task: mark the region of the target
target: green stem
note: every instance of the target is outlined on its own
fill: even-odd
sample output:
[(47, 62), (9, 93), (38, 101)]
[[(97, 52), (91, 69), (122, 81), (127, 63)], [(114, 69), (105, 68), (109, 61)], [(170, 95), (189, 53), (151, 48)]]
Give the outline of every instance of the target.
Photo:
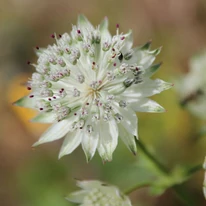
[(187, 171), (187, 175), (190, 176), (195, 173), (201, 170), (203, 170), (203, 165), (201, 164), (199, 164), (191, 168)]
[(140, 140), (136, 140), (136, 145), (140, 152), (141, 151), (147, 158), (148, 159), (153, 163), (157, 170), (159, 170), (161, 173), (168, 174), (169, 171), (168, 171), (166, 167), (159, 162), (154, 156), (155, 155), (151, 154)]
[(130, 188), (123, 193), (127, 195), (128, 195), (134, 191), (138, 189), (139, 189), (150, 186), (150, 182), (145, 182), (138, 184), (131, 188)]
[[(170, 174), (170, 173), (166, 167), (162, 164), (151, 154), (140, 140), (136, 140), (136, 144), (137, 147), (140, 153), (141, 151), (143, 155), (155, 166), (158, 171), (164, 175), (169, 176)], [(175, 185), (171, 188), (175, 191), (176, 196), (186, 205), (189, 206), (194, 206), (194, 204), (190, 197), (186, 194), (180, 185)], [(141, 183), (143, 184), (139, 184), (126, 191), (125, 194), (129, 194), (134, 191), (140, 188), (149, 186), (151, 184), (147, 183)], [(198, 171), (203, 167), (199, 165), (198, 165), (192, 168), (188, 171), (188, 175), (190, 175), (197, 171)], [(136, 139), (136, 137), (134, 138)]]

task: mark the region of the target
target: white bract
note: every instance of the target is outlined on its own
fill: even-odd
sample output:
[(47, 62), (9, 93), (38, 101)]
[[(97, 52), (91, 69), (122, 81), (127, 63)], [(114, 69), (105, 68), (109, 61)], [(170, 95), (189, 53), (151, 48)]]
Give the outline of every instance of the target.
[(204, 51), (204, 52), (192, 58), (189, 63), (189, 71), (186, 75), (181, 78), (177, 85), (178, 85), (178, 90), (180, 94), (181, 100), (182, 105), (187, 107), (189, 111), (195, 115), (203, 119), (206, 119), (206, 51)]
[(81, 205), (82, 206), (132, 206), (131, 202), (127, 196), (126, 196), (122, 193), (120, 191), (117, 187), (106, 184), (96, 180), (92, 180), (88, 181), (77, 181), (77, 186), (81, 188), (82, 190), (75, 192), (71, 193), (66, 199), (70, 201)]
[(91, 159), (97, 150), (104, 161), (111, 161), (113, 152), (118, 144), (118, 135), (130, 150), (135, 154), (136, 148), (134, 136), (137, 136), (137, 119), (135, 111), (144, 112), (165, 112), (164, 108), (148, 97), (170, 88), (173, 85), (164, 81), (159, 79), (152, 80), (151, 77), (161, 64), (152, 64), (161, 49), (149, 50), (151, 42), (146, 43), (145, 45), (137, 48), (132, 48), (132, 30), (125, 34), (119, 32), (118, 24), (116, 34), (112, 37), (108, 30), (108, 21), (106, 17), (99, 26), (94, 28), (88, 20), (83, 15), (79, 15), (77, 26), (73, 26), (72, 30), (70, 34), (66, 33), (60, 36), (52, 35), (56, 39), (56, 43), (44, 49), (37, 49), (38, 59), (35, 72), (30, 80), (28, 89), (32, 91), (29, 96), (26, 96), (14, 103), (19, 106), (34, 108), (41, 112), (31, 121), (45, 123), (54, 123), (41, 137), (35, 145), (56, 140), (65, 137), (59, 156), (60, 157), (71, 153), (81, 144), (88, 161)]

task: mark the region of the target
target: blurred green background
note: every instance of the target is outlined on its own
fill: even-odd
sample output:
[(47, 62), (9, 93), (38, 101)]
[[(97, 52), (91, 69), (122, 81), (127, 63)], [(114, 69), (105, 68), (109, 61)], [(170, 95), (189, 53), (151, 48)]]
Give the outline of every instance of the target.
[[(28, 60), (35, 63), (36, 57), (32, 49), (36, 46), (45, 47), (54, 41), (49, 37), (54, 31), (58, 34), (71, 31), (71, 25), (76, 23), (78, 14), (84, 14), (95, 26), (107, 15), (109, 19), (111, 33), (115, 33), (115, 25), (119, 22), (122, 33), (132, 29), (134, 33), (134, 45), (140, 45), (151, 39), (153, 40), (153, 49), (163, 45), (163, 49), (156, 62), (163, 61), (163, 65), (155, 76), (173, 83), (181, 73), (188, 71), (188, 61), (191, 56), (206, 46), (206, 0), (110, 0), (106, 1), (94, 0), (76, 1), (62, 0), (0, 0), (0, 92), (1, 96), (0, 109), (0, 206), (67, 206), (72, 205), (64, 199), (65, 195), (77, 189), (74, 178), (83, 179), (99, 179), (117, 185), (123, 190), (129, 188), (144, 177), (144, 171), (138, 168), (138, 155), (134, 157), (120, 141), (111, 163), (102, 164), (100, 157), (96, 154), (93, 160), (88, 165), (80, 147), (71, 155), (58, 160), (58, 151), (62, 140), (40, 146), (33, 150), (31, 146), (47, 126), (32, 123), (28, 121), (35, 113), (28, 109), (13, 107), (11, 103), (27, 93), (24, 85), (34, 69), (27, 65)], [(172, 168), (176, 165), (191, 166), (203, 162), (206, 149), (206, 137), (197, 138), (197, 133), (204, 123), (179, 106), (179, 98), (174, 88), (154, 97), (154, 98), (169, 111), (163, 114), (146, 114), (138, 113), (139, 121), (139, 135), (141, 139), (147, 146), (168, 168)], [(134, 205), (147, 206), (183, 206), (170, 189), (160, 196), (152, 196), (148, 189), (144, 188), (132, 193), (130, 196)], [(191, 196), (198, 206), (202, 206), (206, 204), (203, 198), (202, 192), (203, 172), (199, 172), (184, 185), (184, 190)]]

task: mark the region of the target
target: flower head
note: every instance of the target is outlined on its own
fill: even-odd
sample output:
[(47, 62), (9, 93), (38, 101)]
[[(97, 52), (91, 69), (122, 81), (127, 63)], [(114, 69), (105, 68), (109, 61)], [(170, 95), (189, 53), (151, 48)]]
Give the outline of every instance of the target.
[(89, 181), (77, 181), (77, 186), (79, 186), (82, 190), (72, 193), (67, 197), (68, 200), (75, 203), (80, 204), (83, 206), (91, 206), (102, 205), (107, 206), (105, 205), (112, 206), (132, 206), (130, 201), (128, 197), (122, 194), (118, 188), (114, 186), (109, 185), (96, 180), (93, 180)]
[(161, 64), (156, 64), (152, 65), (160, 49), (150, 50), (151, 41), (138, 48), (132, 48), (132, 30), (125, 34), (119, 32), (119, 25), (117, 25), (116, 35), (112, 36), (108, 30), (108, 21), (106, 17), (97, 28), (94, 28), (88, 20), (83, 15), (79, 15), (77, 26), (73, 26), (72, 30), (70, 34), (66, 33), (58, 37), (55, 35), (51, 36), (56, 39), (56, 43), (44, 49), (38, 49), (37, 52), (38, 57), (37, 64), (32, 64), (36, 69), (28, 83), (28, 89), (32, 91), (29, 96), (26, 96), (14, 103), (19, 106), (30, 107), (36, 109), (40, 112), (32, 121), (46, 123), (54, 123), (41, 137), (35, 145), (56, 140), (65, 137), (59, 156), (61, 157), (72, 152), (81, 144), (88, 160), (91, 159), (97, 150), (104, 161), (110, 161), (112, 158), (112, 154), (118, 144), (118, 135), (133, 153), (136, 153), (136, 148), (134, 136), (137, 136), (137, 119), (135, 111), (146, 112), (165, 112), (164, 108), (152, 100), (147, 98), (169, 88), (173, 85), (158, 79), (154, 80), (150, 79), (154, 72), (159, 68)]
[(183, 77), (182, 77), (180, 82), (179, 83), (178, 87), (181, 99), (181, 103), (182, 105), (187, 107), (189, 111), (195, 115), (201, 118), (206, 119), (206, 68), (205, 70), (206, 64), (206, 51), (204, 51), (204, 52), (200, 54), (195, 56), (190, 60), (189, 65), (189, 72)]

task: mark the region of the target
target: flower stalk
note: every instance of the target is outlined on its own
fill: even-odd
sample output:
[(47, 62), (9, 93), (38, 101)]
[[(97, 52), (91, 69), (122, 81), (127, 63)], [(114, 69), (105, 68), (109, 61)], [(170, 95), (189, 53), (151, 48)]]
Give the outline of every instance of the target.
[[(139, 140), (137, 140), (136, 143), (137, 149), (139, 153), (140, 153), (146, 157), (148, 161), (150, 161), (158, 172), (159, 174), (160, 175), (168, 177), (170, 177), (171, 173), (170, 172), (163, 164), (158, 161), (154, 155), (150, 153), (143, 143)], [(182, 185), (175, 184), (175, 185), (171, 187), (174, 191), (176, 195), (181, 201), (183, 203), (187, 206), (194, 206), (195, 204), (193, 200), (192, 201), (188, 194), (186, 194)], [(124, 192), (127, 196), (128, 195), (136, 190), (141, 188), (150, 186), (151, 184), (151, 182), (143, 182), (145, 183), (138, 184), (136, 185)], [(187, 174), (188, 176), (193, 174), (198, 171), (202, 169), (202, 165), (197, 165), (193, 167), (187, 172)]]

